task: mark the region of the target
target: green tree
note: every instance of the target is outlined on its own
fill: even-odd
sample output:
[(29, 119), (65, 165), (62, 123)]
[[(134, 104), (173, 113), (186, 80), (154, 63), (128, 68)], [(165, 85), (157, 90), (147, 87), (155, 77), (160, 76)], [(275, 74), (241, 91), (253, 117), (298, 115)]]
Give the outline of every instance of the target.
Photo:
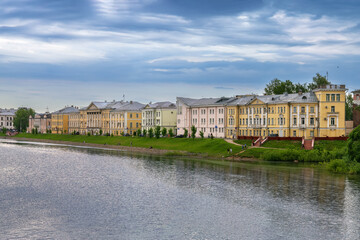
[(203, 139), (204, 137), (204, 132), (202, 131), (199, 132), (201, 138)]
[(356, 160), (354, 161), (360, 162), (360, 125), (359, 125), (351, 132), (349, 136), (347, 148), (348, 148), (348, 157), (352, 160)]
[(163, 128), (161, 132), (162, 136), (165, 137), (166, 137), (167, 133), (167, 129), (165, 128)]
[(147, 130), (145, 129), (143, 129), (143, 135), (145, 138), (147, 134)]
[(188, 136), (188, 131), (185, 127), (184, 129), (184, 137), (187, 138)]
[(103, 130), (101, 129), (100, 128), (99, 134), (102, 135), (103, 134)]
[(29, 125), (29, 118), (30, 116), (34, 117), (35, 116), (35, 112), (33, 109), (29, 108), (20, 108), (16, 111), (14, 119), (14, 125), (17, 130), (21, 132), (27, 131), (26, 130)]
[(151, 139), (154, 135), (154, 131), (153, 128), (151, 128), (148, 130), (148, 134)]
[(351, 94), (349, 94), (346, 96), (345, 107), (345, 120), (348, 121), (352, 121), (353, 119), (353, 98)]
[(197, 129), (194, 125), (192, 125), (191, 130), (191, 137), (194, 139), (196, 135)]
[(169, 132), (170, 137), (173, 137), (174, 135), (173, 131), (170, 127)]
[(308, 85), (308, 91), (310, 91), (320, 87), (321, 86), (330, 84), (330, 83), (326, 78), (326, 76), (322, 76), (322, 75), (318, 73), (317, 72), (315, 77), (313, 77), (313, 82), (309, 84)]
[(306, 84), (301, 84), (299, 83), (295, 84), (291, 81), (289, 80), (283, 81), (276, 78), (275, 78), (268, 84), (267, 84), (265, 89), (264, 90), (266, 95), (270, 95), (275, 94), (275, 95), (287, 93), (295, 93), (300, 91), (305, 92), (306, 92)]
[(160, 126), (156, 126), (155, 131), (155, 136), (158, 140), (159, 138), (161, 133), (161, 129)]
[(3, 134), (6, 134), (7, 130), (4, 126), (1, 131), (2, 131)]
[(141, 129), (138, 129), (137, 132), (137, 136), (140, 137), (141, 135)]

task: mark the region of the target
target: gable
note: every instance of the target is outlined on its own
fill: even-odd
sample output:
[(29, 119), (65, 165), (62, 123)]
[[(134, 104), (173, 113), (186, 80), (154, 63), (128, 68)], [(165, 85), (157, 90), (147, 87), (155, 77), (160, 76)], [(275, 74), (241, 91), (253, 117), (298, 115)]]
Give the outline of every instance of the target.
[(253, 99), (252, 101), (250, 101), (248, 105), (260, 105), (265, 104), (265, 103), (257, 98)]
[(91, 103), (88, 107), (87, 110), (98, 110), (98, 109), (95, 104)]

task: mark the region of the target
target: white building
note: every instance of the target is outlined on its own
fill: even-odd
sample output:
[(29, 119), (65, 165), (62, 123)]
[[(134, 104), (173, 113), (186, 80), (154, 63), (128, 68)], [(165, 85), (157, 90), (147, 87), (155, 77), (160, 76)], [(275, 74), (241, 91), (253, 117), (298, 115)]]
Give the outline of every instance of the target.
[(16, 109), (12, 109), (14, 108), (10, 109), (0, 109), (0, 128), (14, 129), (14, 120)]

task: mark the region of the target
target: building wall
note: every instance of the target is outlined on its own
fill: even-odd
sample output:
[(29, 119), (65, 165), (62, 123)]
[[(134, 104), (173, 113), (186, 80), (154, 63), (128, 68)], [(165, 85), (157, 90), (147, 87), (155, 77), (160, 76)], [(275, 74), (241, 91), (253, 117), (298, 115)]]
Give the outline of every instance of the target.
[(10, 129), (14, 129), (14, 125), (13, 120), (14, 120), (14, 116), (13, 114), (11, 115), (0, 115), (0, 126), (1, 130), (3, 128)]
[(142, 117), (141, 111), (129, 111), (131, 112), (126, 112), (125, 117), (126, 115), (126, 124), (127, 130), (126, 128), (124, 132), (125, 134), (127, 133), (131, 135), (133, 135), (134, 131), (136, 131), (139, 129), (141, 129), (141, 123)]

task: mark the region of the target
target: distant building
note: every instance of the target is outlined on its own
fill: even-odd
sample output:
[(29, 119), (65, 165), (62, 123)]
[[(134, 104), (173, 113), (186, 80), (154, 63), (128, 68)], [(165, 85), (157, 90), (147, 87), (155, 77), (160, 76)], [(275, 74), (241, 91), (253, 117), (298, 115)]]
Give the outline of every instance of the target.
[(177, 97), (177, 134), (180, 135), (184, 134), (184, 129), (188, 129), (188, 134), (191, 134), (191, 127), (194, 126), (198, 129), (196, 135), (198, 138), (200, 135), (200, 131), (204, 132), (204, 136), (209, 137), (212, 135), (213, 137), (224, 138), (225, 136), (226, 117), (225, 114), (226, 110), (226, 106), (230, 100), (235, 98), (228, 98), (224, 97), (220, 98), (209, 98), (195, 99), (189, 98)]
[(149, 130), (150, 128), (154, 128), (159, 125), (161, 129), (165, 128), (168, 130), (172, 129), (173, 133), (176, 134), (176, 130), (177, 112), (176, 104), (167, 101), (165, 102), (159, 102), (151, 104), (151, 103), (146, 105), (144, 109), (142, 111), (142, 130)]
[(32, 129), (37, 129), (38, 133), (43, 133), (41, 134), (50, 133), (51, 131), (51, 114), (47, 112), (48, 113), (40, 114), (35, 114), (34, 119), (31, 115), (29, 118), (29, 126), (27, 130), (28, 134), (32, 132)]
[(360, 89), (359, 89), (352, 92), (353, 94), (353, 101), (354, 105), (353, 116), (354, 127), (358, 127), (356, 126), (360, 125), (360, 110), (355, 109), (359, 107), (360, 107)]
[(14, 129), (14, 120), (15, 114), (17, 110), (12, 108), (10, 109), (0, 109), (0, 129), (5, 128), (11, 130), (9, 129)]
[(79, 109), (73, 106), (70, 107), (66, 107), (55, 112), (51, 113), (51, 125), (52, 133), (55, 134), (68, 134), (69, 132), (69, 115), (75, 112), (79, 112)]

